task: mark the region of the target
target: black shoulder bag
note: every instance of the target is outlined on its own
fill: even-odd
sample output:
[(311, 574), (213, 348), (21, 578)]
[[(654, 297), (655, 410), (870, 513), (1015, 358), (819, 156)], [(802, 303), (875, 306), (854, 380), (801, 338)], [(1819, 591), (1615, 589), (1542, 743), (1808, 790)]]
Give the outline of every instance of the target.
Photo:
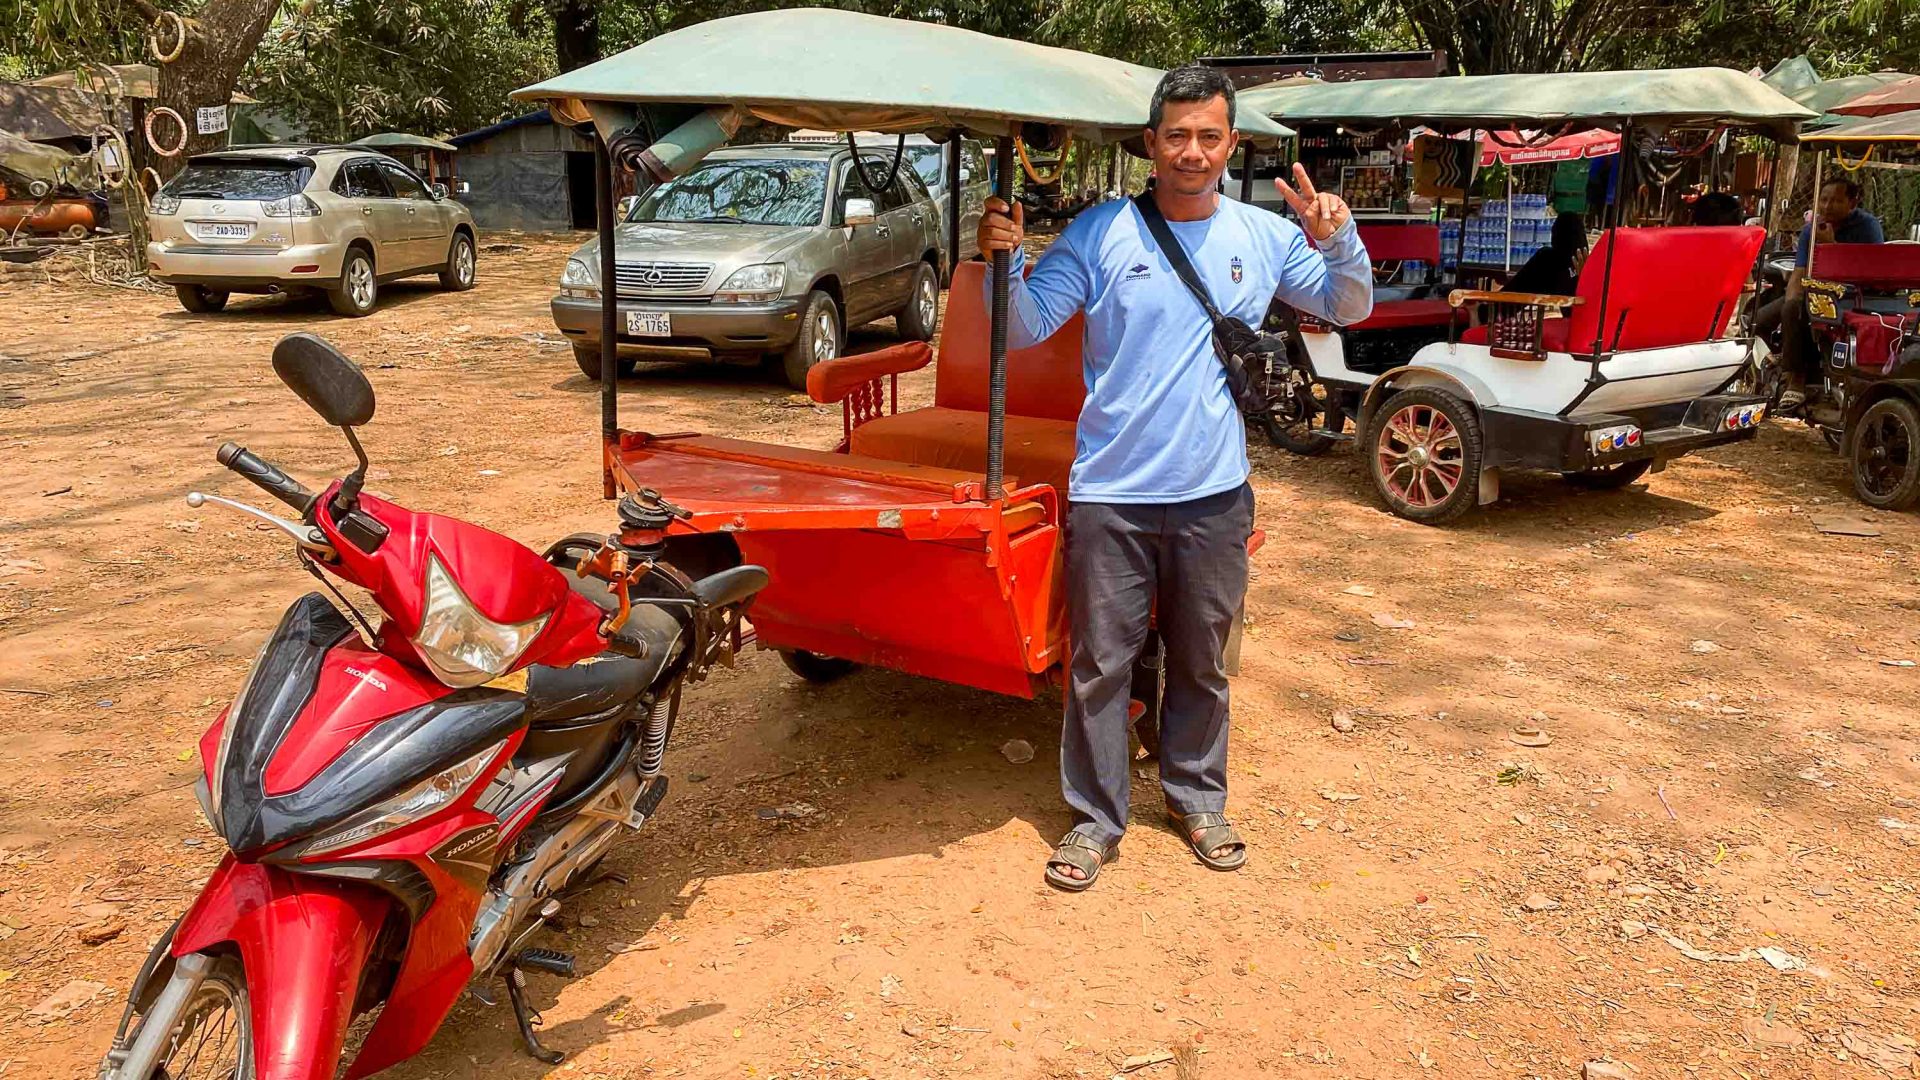
[(1242, 414), (1262, 417), (1273, 409), (1268, 390), (1270, 378), (1289, 373), (1287, 345), (1283, 338), (1254, 330), (1238, 317), (1223, 315), (1215, 306), (1177, 238), (1158, 209), (1149, 191), (1133, 197), (1134, 204), (1180, 279), (1204, 309), (1212, 324), (1212, 346), (1225, 371), (1229, 389)]

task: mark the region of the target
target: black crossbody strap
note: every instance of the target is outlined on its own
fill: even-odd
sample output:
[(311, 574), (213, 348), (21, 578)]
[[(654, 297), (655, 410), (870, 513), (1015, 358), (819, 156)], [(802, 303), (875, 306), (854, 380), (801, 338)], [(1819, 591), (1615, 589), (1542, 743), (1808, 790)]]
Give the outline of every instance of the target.
[(1200, 280), (1183, 247), (1161, 214), (1149, 191), (1133, 196), (1133, 201), (1151, 233), (1178, 275), (1217, 327), (1223, 317), (1212, 302), (1204, 284)]

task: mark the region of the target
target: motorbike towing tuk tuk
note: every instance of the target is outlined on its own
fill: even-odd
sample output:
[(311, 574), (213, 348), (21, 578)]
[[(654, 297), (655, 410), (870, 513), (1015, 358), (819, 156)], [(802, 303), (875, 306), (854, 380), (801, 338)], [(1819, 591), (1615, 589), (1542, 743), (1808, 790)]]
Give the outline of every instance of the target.
[[(1283, 122), (1338, 124), (1350, 129), (1423, 128), (1467, 136), (1462, 149), (1477, 155), (1481, 132), (1527, 130), (1542, 144), (1593, 128), (1620, 133), (1624, 176), (1602, 232), (1584, 261), (1573, 295), (1546, 295), (1453, 288), (1443, 298), (1380, 298), (1370, 319), (1341, 330), (1300, 319), (1292, 370), (1277, 380), (1275, 422), (1303, 452), (1323, 452), (1353, 426), (1379, 497), (1396, 515), (1426, 523), (1443, 523), (1499, 498), (1501, 475), (1512, 470), (1551, 470), (1586, 488), (1618, 488), (1692, 450), (1753, 437), (1765, 413), (1765, 399), (1730, 390), (1748, 347), (1729, 332), (1765, 232), (1757, 227), (1622, 227), (1622, 207), (1641, 154), (1657, 146), (1702, 149), (1724, 129), (1745, 129), (1786, 142), (1813, 113), (1742, 73), (1711, 68), (1282, 84), (1245, 91), (1239, 102)], [(1355, 339), (1394, 334), (1398, 349), (1369, 348)], [(1472, 185), (1461, 184), (1463, 220)], [(1482, 325), (1468, 325), (1474, 310), (1486, 316)]]
[[(1847, 460), (1856, 497), (1876, 509), (1902, 511), (1920, 504), (1920, 242), (1905, 240), (1886, 243), (1820, 243), (1814, 239), (1804, 283), (1815, 356), (1821, 358), (1821, 377), (1802, 413), (1809, 425), (1821, 431)], [(1816, 152), (1815, 188), (1818, 192), (1829, 157), (1843, 175), (1857, 175), (1878, 155), (1910, 168), (1920, 167), (1920, 106), (1912, 110), (1851, 121), (1805, 135), (1801, 141)]]

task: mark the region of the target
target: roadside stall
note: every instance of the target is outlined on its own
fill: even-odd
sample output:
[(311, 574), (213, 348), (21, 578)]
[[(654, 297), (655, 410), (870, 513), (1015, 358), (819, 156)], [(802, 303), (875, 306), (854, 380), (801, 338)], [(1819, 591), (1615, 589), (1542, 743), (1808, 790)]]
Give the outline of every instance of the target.
[[(1856, 497), (1879, 510), (1906, 510), (1920, 504), (1920, 242), (1860, 243), (1819, 243), (1816, 238), (1810, 254), (1806, 288), (1811, 327), (1822, 364), (1822, 382), (1810, 398), (1805, 415), (1810, 425), (1825, 432), (1847, 459)], [(1858, 175), (1870, 165), (1892, 166), (1909, 181), (1920, 183), (1920, 94), (1908, 110), (1883, 112), (1884, 99), (1867, 96), (1866, 114), (1803, 137), (1803, 144), (1815, 153), (1815, 191), (1823, 175)]]
[[(962, 264), (951, 288), (933, 408), (898, 411), (897, 377), (934, 362), (933, 350), (921, 342), (820, 362), (807, 375), (814, 400), (843, 406), (840, 451), (814, 451), (710, 435), (623, 429), (616, 408), (617, 341), (650, 328), (626, 325), (614, 290), (601, 288), (602, 460), (605, 494), (654, 489), (677, 507), (668, 542), (676, 565), (719, 566), (743, 560), (767, 567), (773, 578), (754, 608), (755, 634), (804, 677), (825, 680), (862, 662), (1009, 694), (1032, 696), (1065, 658), (1065, 592), (1059, 587), (1065, 486), (1082, 386), (1079, 319), (1045, 342), (1009, 357), (1006, 338), (1008, 256), (995, 255), (990, 304), (981, 263)], [(683, 29), (515, 94), (547, 105), (562, 123), (592, 126), (596, 134), (599, 245), (596, 284), (671, 261), (671, 252), (616, 262), (612, 180), (615, 169), (633, 169), (666, 181), (753, 124), (893, 134), (895, 147), (856, 147), (843, 176), (856, 170), (870, 191), (887, 188), (909, 133), (943, 142), (973, 135), (996, 143), (995, 193), (1011, 202), (1014, 169), (1033, 175), (1033, 157), (1077, 142), (1122, 143), (1139, 138), (1160, 71), (1079, 52), (1010, 41), (959, 29), (833, 10), (806, 9), (742, 15)], [(1272, 143), (1290, 134), (1257, 112), (1241, 110), (1242, 133)], [(846, 198), (842, 216), (850, 237), (874, 226), (867, 198)], [(807, 65), (792, 64), (794, 42), (807, 42)]]
[[(1389, 509), (1414, 521), (1442, 523), (1498, 498), (1502, 472), (1518, 469), (1556, 471), (1583, 487), (1617, 488), (1693, 449), (1750, 437), (1765, 410), (1765, 399), (1726, 393), (1748, 350), (1728, 332), (1764, 235), (1760, 228), (1620, 228), (1621, 199), (1612, 203), (1610, 225), (1583, 261), (1573, 295), (1541, 295), (1454, 289), (1448, 296), (1378, 302), (1371, 318), (1339, 332), (1303, 321), (1293, 381), (1277, 397), (1289, 411), (1274, 418), (1306, 452), (1325, 452), (1354, 423), (1376, 489)], [(1529, 130), (1543, 141), (1591, 129), (1619, 132), (1626, 191), (1645, 146), (1698, 145), (1704, 134), (1726, 126), (1789, 142), (1812, 113), (1748, 76), (1719, 68), (1392, 80), (1255, 89), (1241, 101), (1285, 123), (1336, 122), (1351, 128), (1404, 129), (1419, 124), (1478, 143), (1483, 131)], [(1462, 316), (1473, 306), (1485, 311), (1486, 325), (1468, 328)], [(1366, 348), (1385, 334), (1392, 348)]]

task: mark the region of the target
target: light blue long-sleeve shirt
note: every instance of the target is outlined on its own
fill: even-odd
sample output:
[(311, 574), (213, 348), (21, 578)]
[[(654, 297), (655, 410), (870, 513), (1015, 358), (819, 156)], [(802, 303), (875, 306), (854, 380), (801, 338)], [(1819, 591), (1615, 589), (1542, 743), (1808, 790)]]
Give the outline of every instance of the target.
[[(1024, 252), (1016, 252), (1010, 286), (1009, 346), (1020, 349), (1047, 339), (1080, 310), (1086, 312), (1083, 363), (1086, 397), (1080, 416), (1069, 490), (1074, 501), (1159, 504), (1192, 500), (1238, 487), (1249, 475), (1244, 426), (1211, 343), (1211, 321), (1166, 260), (1131, 200), (1119, 199), (1086, 209), (1067, 227), (1023, 279)], [(1168, 222), (1220, 311), (1258, 329), (1272, 297), (1335, 324), (1365, 319), (1372, 307), (1372, 275), (1366, 253), (1350, 221), (1315, 250), (1297, 225), (1271, 212), (1222, 198), (1208, 219)]]

